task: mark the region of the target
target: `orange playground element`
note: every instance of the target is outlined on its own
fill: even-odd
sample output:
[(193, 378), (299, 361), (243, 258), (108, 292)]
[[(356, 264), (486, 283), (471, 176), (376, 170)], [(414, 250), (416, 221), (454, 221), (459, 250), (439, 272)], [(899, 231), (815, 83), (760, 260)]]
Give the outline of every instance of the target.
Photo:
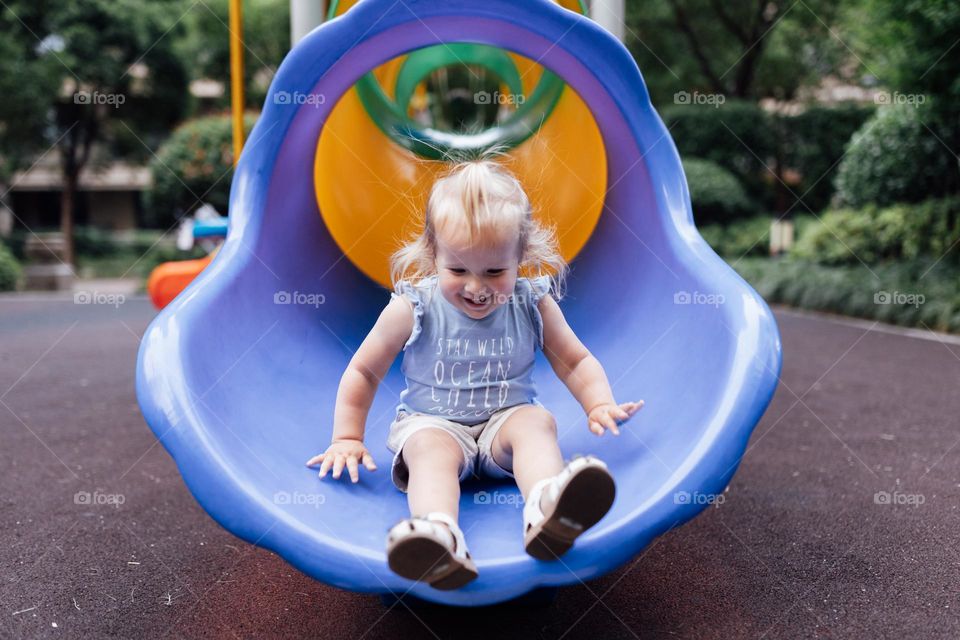
[(152, 271), (147, 283), (147, 291), (152, 302), (157, 309), (162, 309), (174, 299), (212, 260), (216, 252), (214, 251), (210, 255), (197, 259), (183, 261), (169, 262), (161, 264)]

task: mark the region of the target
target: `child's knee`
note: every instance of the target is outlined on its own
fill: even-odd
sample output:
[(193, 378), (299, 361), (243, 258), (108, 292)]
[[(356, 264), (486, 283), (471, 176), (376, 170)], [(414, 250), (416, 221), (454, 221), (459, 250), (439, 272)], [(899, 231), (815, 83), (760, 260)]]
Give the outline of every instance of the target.
[(557, 423), (553, 414), (545, 408), (538, 406), (528, 406), (519, 410), (509, 417), (498, 434), (499, 444), (505, 448), (509, 448), (512, 443), (518, 440), (526, 438), (540, 438), (544, 436), (557, 437)]
[(425, 460), (433, 466), (449, 465), (457, 470), (464, 461), (463, 453), (459, 444), (453, 436), (439, 429), (429, 428), (419, 430), (409, 436), (403, 446), (402, 455), (405, 463), (409, 466)]

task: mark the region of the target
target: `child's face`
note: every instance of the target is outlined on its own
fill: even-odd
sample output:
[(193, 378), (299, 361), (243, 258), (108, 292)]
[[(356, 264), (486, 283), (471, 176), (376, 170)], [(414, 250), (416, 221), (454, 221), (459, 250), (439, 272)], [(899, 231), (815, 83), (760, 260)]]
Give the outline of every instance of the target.
[(439, 287), (443, 296), (453, 305), (474, 319), (482, 319), (506, 302), (514, 292), (519, 266), (519, 251), (517, 233), (490, 247), (471, 246), (468, 238), (442, 232), (437, 235), (437, 266)]

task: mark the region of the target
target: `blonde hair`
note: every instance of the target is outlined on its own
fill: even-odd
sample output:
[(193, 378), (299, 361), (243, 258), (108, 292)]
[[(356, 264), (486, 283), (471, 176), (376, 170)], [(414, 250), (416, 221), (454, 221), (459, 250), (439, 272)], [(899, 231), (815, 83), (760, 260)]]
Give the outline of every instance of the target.
[(555, 230), (544, 226), (534, 219), (531, 204), (519, 181), (505, 168), (490, 159), (459, 161), (433, 184), (421, 229), (390, 257), (391, 280), (395, 288), (400, 280), (417, 281), (436, 274), (436, 243), (438, 231), (450, 227), (467, 231), (470, 242), (485, 246), (503, 241), (507, 237), (519, 236), (519, 275), (528, 277), (551, 276), (553, 295), (558, 299), (562, 297), (569, 268), (559, 251)]

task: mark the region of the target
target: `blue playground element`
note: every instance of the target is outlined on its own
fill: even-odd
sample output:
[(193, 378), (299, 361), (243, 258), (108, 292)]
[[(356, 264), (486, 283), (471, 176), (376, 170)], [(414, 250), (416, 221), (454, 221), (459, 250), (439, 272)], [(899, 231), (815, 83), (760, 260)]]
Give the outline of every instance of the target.
[[(365, 0), (338, 19), (319, 27), (294, 48), (282, 64), (239, 163), (231, 190), (229, 234), (214, 262), (154, 320), (143, 339), (137, 366), (137, 393), (146, 420), (176, 462), (190, 491), (211, 516), (235, 535), (273, 551), (306, 574), (343, 589), (369, 593), (406, 592), (426, 600), (455, 605), (484, 605), (512, 599), (539, 587), (579, 583), (608, 573), (640, 553), (655, 537), (695, 516), (730, 483), (753, 429), (773, 396), (781, 366), (781, 343), (768, 305), (701, 239), (693, 223), (687, 186), (676, 149), (650, 101), (639, 71), (624, 46), (591, 21), (545, 0), (406, 0)], [(347, 363), (390, 296), (343, 257), (319, 216), (312, 180), (313, 160), (319, 134), (337, 98), (374, 66), (413, 49), (443, 42), (475, 42), (510, 49), (538, 61), (563, 78), (589, 105), (604, 137), (609, 166), (607, 205), (590, 240), (574, 262), (568, 296), (561, 304), (571, 325), (605, 367), (618, 400), (644, 398), (646, 405), (617, 438), (589, 434), (582, 410), (539, 353), (535, 377), (543, 404), (557, 415), (563, 455), (591, 452), (607, 461), (619, 485), (613, 509), (559, 562), (538, 562), (523, 552), (520, 496), (514, 486), (487, 482), (464, 485), (460, 519), (481, 576), (460, 591), (441, 591), (394, 576), (385, 563), (386, 529), (407, 514), (406, 497), (391, 485), (385, 435), (404, 383), (396, 360), (369, 413), (366, 441), (379, 465), (377, 473), (361, 472), (361, 482), (322, 480), (303, 461), (329, 444), (337, 385)], [(274, 93), (324, 93), (323, 105), (274, 102)]]
[(192, 233), (194, 238), (198, 239), (207, 238), (221, 238), (227, 236), (228, 227), (227, 218), (223, 217), (221, 220), (209, 221), (198, 220), (194, 222)]

